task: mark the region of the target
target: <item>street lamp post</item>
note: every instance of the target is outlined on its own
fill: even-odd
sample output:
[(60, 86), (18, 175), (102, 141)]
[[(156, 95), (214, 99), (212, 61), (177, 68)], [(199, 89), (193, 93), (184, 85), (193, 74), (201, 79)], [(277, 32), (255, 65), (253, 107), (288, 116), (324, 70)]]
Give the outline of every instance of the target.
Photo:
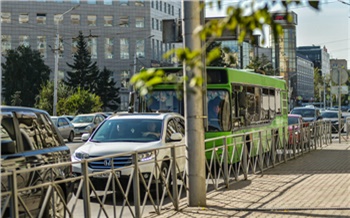
[(57, 25), (56, 39), (55, 46), (55, 58), (54, 77), (54, 87), (53, 106), (53, 116), (56, 116), (57, 114), (57, 98), (58, 80), (58, 71), (59, 53), (60, 48), (59, 41), (59, 24), (64, 15), (74, 10), (80, 6), (81, 5), (76, 5), (65, 12), (58, 18)]

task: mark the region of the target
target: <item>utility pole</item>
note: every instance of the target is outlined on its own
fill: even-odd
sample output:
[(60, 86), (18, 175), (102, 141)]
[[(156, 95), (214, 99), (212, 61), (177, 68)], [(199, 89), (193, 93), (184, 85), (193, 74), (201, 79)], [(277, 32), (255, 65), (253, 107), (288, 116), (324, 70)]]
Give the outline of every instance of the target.
[(58, 18), (57, 25), (56, 39), (55, 46), (55, 57), (54, 76), (54, 86), (53, 105), (53, 116), (56, 116), (57, 114), (57, 98), (58, 80), (58, 71), (59, 53), (60, 49), (59, 36), (59, 26), (60, 22), (64, 15), (74, 10), (80, 6), (81, 5), (76, 5), (65, 12)]
[[(205, 148), (204, 143), (203, 108), (202, 87), (196, 86), (191, 87), (188, 81), (184, 81), (184, 98), (185, 106), (186, 132), (187, 157), (188, 169), (188, 202), (189, 206), (206, 206), (206, 194), (205, 171)], [(200, 6), (201, 0), (196, 0), (190, 1), (182, 0), (183, 19), (182, 22), (184, 44), (183, 45), (192, 51), (201, 49), (201, 41), (198, 35), (193, 32), (200, 24), (201, 4)], [(188, 70), (185, 61), (184, 63), (183, 72), (185, 77), (186, 77), (190, 80), (195, 77), (202, 77), (202, 73), (201, 69), (196, 68)]]

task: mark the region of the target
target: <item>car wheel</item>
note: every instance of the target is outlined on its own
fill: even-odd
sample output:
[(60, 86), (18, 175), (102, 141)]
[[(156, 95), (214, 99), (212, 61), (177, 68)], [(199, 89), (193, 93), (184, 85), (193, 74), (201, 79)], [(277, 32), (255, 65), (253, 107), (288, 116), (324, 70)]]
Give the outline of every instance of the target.
[[(160, 182), (160, 187), (159, 185), (160, 193), (163, 194), (164, 190), (166, 194), (167, 192), (166, 187), (166, 183), (170, 192), (171, 192), (171, 180), (172, 182), (171, 174), (168, 181), (164, 181), (162, 178), (159, 178)], [(167, 162), (163, 162), (161, 166), (161, 170), (160, 173), (161, 173), (163, 178), (166, 180), (167, 178), (167, 177), (169, 170), (169, 166)]]
[[(48, 217), (63, 218), (65, 217), (65, 201), (64, 197), (65, 197), (64, 193), (61, 187), (60, 186), (56, 186), (56, 187), (53, 191), (52, 195), (49, 200), (48, 204), (47, 204), (45, 213), (44, 217)], [(62, 196), (63, 198), (63, 199), (61, 198)]]
[(72, 142), (74, 139), (74, 133), (75, 132), (71, 131), (68, 138), (68, 142)]

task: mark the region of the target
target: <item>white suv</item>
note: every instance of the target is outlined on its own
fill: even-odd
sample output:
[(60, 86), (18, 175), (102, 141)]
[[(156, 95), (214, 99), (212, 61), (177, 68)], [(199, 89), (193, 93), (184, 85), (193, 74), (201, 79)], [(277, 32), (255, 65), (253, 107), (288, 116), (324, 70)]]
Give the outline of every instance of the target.
[[(185, 145), (185, 126), (184, 119), (180, 114), (174, 113), (154, 113), (132, 114), (127, 113), (123, 114), (116, 114), (105, 120), (96, 130), (91, 136), (84, 134), (82, 138), (90, 137), (85, 144), (78, 148), (72, 156), (73, 163), (84, 159), (88, 159), (88, 172), (91, 173), (104, 171), (113, 168), (115, 169), (122, 168), (117, 172), (121, 182), (127, 181), (132, 172), (132, 168), (125, 167), (132, 164), (132, 157), (131, 153), (136, 151), (138, 152), (139, 162), (143, 162), (148, 164), (139, 164), (141, 173), (143, 174), (145, 179), (149, 179), (154, 171), (154, 159), (159, 160), (160, 172), (166, 175), (169, 170), (171, 151), (170, 149), (161, 149), (157, 152), (156, 149), (171, 145)], [(91, 179), (96, 190), (104, 190), (109, 173), (93, 176)], [(176, 157), (183, 157), (177, 161), (179, 173), (183, 172), (186, 164), (185, 158), (186, 146), (180, 146), (176, 148)], [(73, 166), (73, 172), (77, 175), (81, 175), (81, 163), (75, 163)], [(109, 155), (109, 157), (89, 161), (90, 158), (97, 158)], [(117, 155), (122, 153), (128, 153), (124, 155)], [(115, 154), (115, 158), (110, 156)], [(144, 152), (141, 150), (148, 150)]]

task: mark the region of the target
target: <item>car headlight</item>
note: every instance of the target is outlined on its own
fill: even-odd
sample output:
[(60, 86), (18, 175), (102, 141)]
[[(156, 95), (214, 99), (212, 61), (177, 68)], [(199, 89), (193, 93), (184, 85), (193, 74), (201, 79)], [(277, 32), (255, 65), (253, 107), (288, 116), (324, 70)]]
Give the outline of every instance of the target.
[(77, 160), (88, 159), (89, 158), (89, 154), (82, 152), (76, 152), (75, 151), (74, 156)]
[(87, 126), (86, 125), (85, 130), (89, 131), (93, 128), (90, 126), (91, 125)]
[(144, 161), (148, 161), (154, 159), (154, 155), (153, 152), (147, 152), (143, 153), (139, 153), (138, 155), (139, 161), (143, 162)]

